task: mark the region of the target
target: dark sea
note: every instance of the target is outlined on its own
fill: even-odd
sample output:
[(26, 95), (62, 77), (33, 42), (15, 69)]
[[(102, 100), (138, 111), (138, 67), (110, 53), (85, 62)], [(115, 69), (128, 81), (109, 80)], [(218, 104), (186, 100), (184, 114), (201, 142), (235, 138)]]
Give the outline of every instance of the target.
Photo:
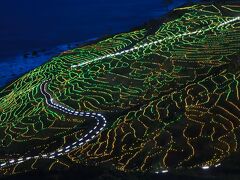
[(52, 56), (56, 55), (62, 51), (72, 48), (82, 43), (100, 38), (104, 36), (127, 31), (152, 19), (157, 19), (164, 16), (175, 8), (183, 5), (187, 3), (197, 2), (201, 0), (123, 0), (119, 1), (109, 0), (1, 0), (0, 11), (1, 22), (0, 25), (0, 89), (4, 86), (25, 73), (44, 63), (49, 60)]

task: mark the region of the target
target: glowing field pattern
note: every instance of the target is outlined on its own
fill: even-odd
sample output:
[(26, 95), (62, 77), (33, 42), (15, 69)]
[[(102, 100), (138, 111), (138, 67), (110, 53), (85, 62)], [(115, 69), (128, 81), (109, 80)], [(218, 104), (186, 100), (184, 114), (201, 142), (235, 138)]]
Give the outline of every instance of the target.
[(141, 29), (133, 32), (120, 34), (93, 44), (77, 48), (64, 52), (47, 63), (18, 79), (0, 92), (0, 173), (5, 174), (10, 174), (38, 169), (58, 169), (65, 168), (77, 163), (88, 165), (105, 166), (110, 166), (123, 171), (147, 171), (165, 173), (175, 169), (199, 167), (205, 169), (219, 166), (222, 161), (234, 152), (239, 151), (240, 101), (239, 97), (240, 63), (240, 5), (223, 5), (218, 7), (211, 5), (196, 5), (189, 7), (181, 8), (174, 10), (180, 17), (151, 28)]

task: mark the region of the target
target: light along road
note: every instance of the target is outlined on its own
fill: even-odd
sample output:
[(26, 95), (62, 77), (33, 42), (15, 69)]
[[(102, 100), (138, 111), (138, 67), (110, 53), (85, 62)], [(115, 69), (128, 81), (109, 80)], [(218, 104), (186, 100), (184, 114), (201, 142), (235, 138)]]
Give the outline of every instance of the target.
[(3, 168), (14, 164), (18, 164), (31, 159), (46, 158), (55, 158), (55, 157), (63, 155), (81, 146), (95, 138), (104, 128), (105, 127), (107, 122), (105, 117), (100, 113), (90, 112), (81, 111), (77, 111), (72, 109), (70, 109), (60, 104), (52, 98), (51, 94), (47, 91), (47, 87), (48, 81), (45, 81), (41, 84), (40, 89), (41, 93), (44, 95), (46, 104), (51, 107), (58, 110), (70, 115), (83, 117), (87, 117), (95, 119), (96, 123), (96, 125), (87, 133), (81, 138), (71, 144), (64, 147), (60, 148), (55, 151), (49, 153), (36, 155), (37, 156), (20, 157), (15, 159), (11, 159), (5, 162), (0, 164), (0, 168)]
[(154, 44), (156, 45), (159, 43), (163, 43), (161, 42), (166, 41), (178, 38), (182, 38), (182, 37), (191, 35), (195, 34), (199, 34), (213, 29), (214, 28), (220, 28), (220, 27), (231, 23), (236, 21), (240, 20), (240, 17), (236, 17), (224, 22), (217, 25), (216, 26), (204, 29), (197, 30), (192, 32), (189, 32), (181, 34), (175, 35), (158, 40), (140, 45), (135, 46), (129, 49), (114, 53), (113, 53), (96, 58), (91, 60), (87, 61), (74, 65), (71, 66), (71, 68), (74, 68), (85, 65), (90, 64), (90, 63), (105, 59), (106, 58), (111, 58), (116, 56), (121, 55), (141, 49)]

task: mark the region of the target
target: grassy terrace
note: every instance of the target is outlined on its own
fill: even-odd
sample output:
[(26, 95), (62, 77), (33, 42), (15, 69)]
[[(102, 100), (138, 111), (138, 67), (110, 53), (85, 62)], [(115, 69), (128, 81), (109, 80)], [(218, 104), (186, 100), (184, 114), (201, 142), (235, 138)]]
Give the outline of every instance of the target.
[(197, 5), (175, 9), (171, 18), (162, 23), (155, 23), (150, 26), (130, 32), (116, 35), (100, 41), (64, 52), (53, 58), (47, 63), (26, 74), (0, 91), (0, 164), (23, 157), (34, 156), (48, 153), (69, 145), (84, 136), (94, 126), (95, 120), (88, 117), (78, 117), (61, 112), (47, 105), (45, 98), (40, 91), (40, 87), (44, 80), (49, 80), (47, 89), (54, 99), (65, 107), (84, 112), (103, 113), (107, 120), (107, 125), (100, 134), (90, 141), (63, 155), (53, 158), (37, 158), (0, 168), (0, 174), (13, 174), (37, 169), (52, 170), (67, 168), (76, 164), (108, 167), (127, 172), (132, 171), (147, 172), (164, 172), (195, 168), (200, 170), (217, 167), (224, 163), (224, 159), (239, 151), (240, 125), (240, 20), (240, 5), (230, 4), (217, 5)]

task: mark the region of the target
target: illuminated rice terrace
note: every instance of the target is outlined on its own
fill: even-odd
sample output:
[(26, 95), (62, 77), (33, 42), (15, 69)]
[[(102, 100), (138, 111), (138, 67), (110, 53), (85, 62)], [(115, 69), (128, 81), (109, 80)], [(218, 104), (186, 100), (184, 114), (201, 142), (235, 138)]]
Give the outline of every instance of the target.
[(45, 168), (49, 170), (67, 168), (77, 164), (95, 166), (110, 166), (117, 170), (124, 171), (163, 173), (185, 169), (195, 169), (200, 171), (221, 166), (226, 158), (239, 151), (240, 103), (240, 5), (197, 5), (175, 9), (173, 13), (177, 14), (178, 18), (173, 18), (158, 24), (131, 32), (119, 34), (97, 42), (66, 51), (53, 58), (47, 63), (26, 74), (0, 91), (0, 174), (12, 174)]

